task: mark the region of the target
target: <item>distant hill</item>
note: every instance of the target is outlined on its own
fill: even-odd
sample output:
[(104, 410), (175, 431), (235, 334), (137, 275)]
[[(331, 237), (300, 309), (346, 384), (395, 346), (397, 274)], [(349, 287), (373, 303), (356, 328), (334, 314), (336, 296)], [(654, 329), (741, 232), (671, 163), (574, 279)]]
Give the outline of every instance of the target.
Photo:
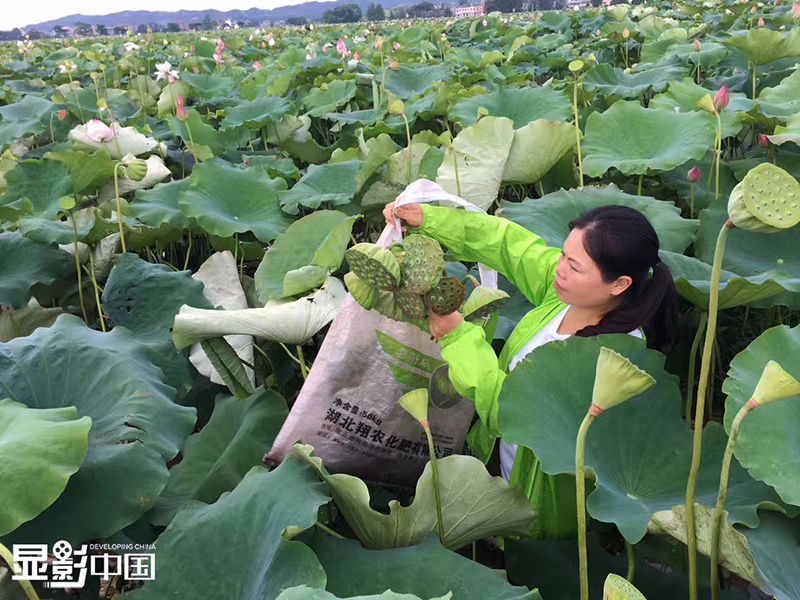
[[(241, 10), (220, 11), (212, 9), (202, 10), (183, 10), (174, 12), (158, 11), (127, 11), (97, 16), (77, 14), (29, 25), (24, 28), (27, 32), (33, 29), (43, 32), (50, 32), (55, 26), (72, 27), (81, 22), (93, 25), (104, 25), (108, 27), (131, 25), (135, 27), (141, 24), (157, 24), (166, 26), (169, 22), (188, 24), (201, 22), (207, 15), (214, 21), (221, 23), (227, 20), (236, 21), (252, 20), (257, 22), (270, 21), (283, 21), (292, 17), (304, 17), (310, 21), (320, 21), (324, 12), (339, 4), (357, 3), (365, 13), (371, 2), (367, 0), (337, 0), (324, 2), (314, 1), (267, 10), (256, 8)], [(408, 4), (408, 0), (372, 0), (380, 2), (387, 9), (404, 4)]]

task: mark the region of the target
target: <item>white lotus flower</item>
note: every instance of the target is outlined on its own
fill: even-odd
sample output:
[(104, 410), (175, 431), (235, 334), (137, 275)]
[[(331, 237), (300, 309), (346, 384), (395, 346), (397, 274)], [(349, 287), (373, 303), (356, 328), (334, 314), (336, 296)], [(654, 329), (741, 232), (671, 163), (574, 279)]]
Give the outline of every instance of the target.
[(261, 33), (261, 32), (260, 28), (257, 28), (254, 32), (255, 35), (260, 35)]
[(98, 143), (111, 141), (114, 138), (115, 134), (114, 128), (106, 125), (98, 119), (91, 119), (86, 125), (86, 133), (90, 140)]
[(83, 145), (108, 152), (113, 158), (118, 159), (129, 153), (136, 156), (152, 151), (159, 145), (157, 141), (141, 133), (133, 127), (121, 127), (116, 123), (112, 124), (113, 134), (107, 140), (98, 141), (90, 137), (88, 130), (90, 124), (76, 126), (68, 135), (68, 139)]
[(133, 42), (128, 41), (130, 42), (126, 42), (123, 44), (127, 52), (131, 52), (131, 51), (140, 49), (140, 46)]
[(268, 45), (271, 46), (275, 46), (276, 43), (274, 39), (270, 37), (268, 41)]
[(70, 61), (66, 61), (58, 64), (60, 74), (66, 74), (74, 72), (77, 68), (75, 64)]
[(179, 73), (173, 69), (171, 63), (167, 62), (163, 62), (165, 63), (156, 64), (156, 70), (154, 73), (156, 76), (156, 81), (160, 81), (161, 79), (168, 78), (171, 84), (175, 79), (180, 79)]

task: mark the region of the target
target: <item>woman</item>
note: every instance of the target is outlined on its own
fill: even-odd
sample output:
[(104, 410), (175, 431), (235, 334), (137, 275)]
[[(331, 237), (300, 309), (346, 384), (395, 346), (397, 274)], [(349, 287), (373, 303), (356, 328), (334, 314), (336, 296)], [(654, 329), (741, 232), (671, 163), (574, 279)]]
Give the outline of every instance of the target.
[[(534, 349), (552, 340), (563, 340), (572, 335), (584, 337), (608, 333), (623, 333), (646, 338), (648, 346), (666, 353), (672, 345), (677, 329), (677, 295), (669, 268), (659, 261), (659, 238), (649, 221), (638, 211), (624, 206), (604, 206), (588, 211), (570, 225), (571, 231), (562, 250), (546, 246), (541, 237), (506, 219), (479, 213), (412, 203), (396, 209), (393, 202), (384, 209), (385, 220), (391, 224), (399, 217), (404, 230), (427, 235), (438, 240), (459, 260), (482, 263), (504, 275), (535, 307), (519, 321), (498, 358), (480, 326), (463, 320), (459, 311), (443, 316), (429, 312), (431, 334), (439, 340), (453, 385), (464, 396), (474, 400), (479, 419), (466, 438), (472, 452), (487, 463), (500, 433), (497, 427), (498, 399), (506, 374)], [(521, 486), (538, 512), (533, 534), (545, 539), (574, 539), (577, 531), (574, 475), (546, 475), (531, 450), (500, 442), (501, 472), (511, 486)]]

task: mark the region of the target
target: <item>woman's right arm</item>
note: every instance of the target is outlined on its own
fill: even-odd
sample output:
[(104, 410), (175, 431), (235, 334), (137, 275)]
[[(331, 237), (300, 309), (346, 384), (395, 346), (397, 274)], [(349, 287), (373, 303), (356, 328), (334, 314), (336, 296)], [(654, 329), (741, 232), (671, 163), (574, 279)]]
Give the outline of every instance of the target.
[(420, 233), (434, 238), (446, 246), (457, 259), (472, 262), (478, 262), (501, 273), (535, 305), (541, 304), (555, 278), (555, 271), (560, 254), (560, 249), (548, 247), (542, 238), (521, 226), (506, 219), (482, 213), (421, 204), (417, 205), (422, 211), (421, 223), (415, 228), (412, 221), (407, 223), (408, 233)]

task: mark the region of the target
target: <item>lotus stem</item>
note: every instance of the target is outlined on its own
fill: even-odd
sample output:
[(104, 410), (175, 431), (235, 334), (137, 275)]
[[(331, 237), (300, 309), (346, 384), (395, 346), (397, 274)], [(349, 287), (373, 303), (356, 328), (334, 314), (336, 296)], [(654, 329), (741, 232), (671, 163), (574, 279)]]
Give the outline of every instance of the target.
[(715, 202), (719, 200), (720, 167), (722, 150), (721, 148), (722, 144), (722, 127), (721, 118), (718, 111), (715, 113), (717, 120), (716, 163), (715, 168)]
[(718, 571), (719, 553), (719, 546), (724, 509), (728, 486), (731, 462), (742, 422), (749, 412), (759, 405), (754, 402), (748, 401), (737, 413), (732, 423), (728, 440), (723, 457), (718, 496), (714, 516), (712, 538), (710, 554), (710, 572), (712, 596), (712, 600), (719, 600), (719, 575)]
[(639, 175), (637, 190), (637, 195), (641, 196), (642, 192), (643, 177), (643, 173)]
[(49, 126), (51, 137), (51, 143), (55, 142), (54, 136), (53, 123), (53, 118), (55, 113), (51, 111), (50, 116), (49, 122)]
[(308, 373), (304, 358), (302, 347), (300, 344), (296, 345), (301, 372), (304, 381), (307, 379)]
[[(199, 162), (198, 161), (193, 149), (195, 146), (192, 135), (190, 126), (188, 121), (184, 121), (191, 146), (189, 149), (193, 157), (195, 163)], [(266, 138), (264, 138), (265, 151), (266, 149)]]
[(576, 77), (574, 84), (573, 95), (573, 111), (575, 122), (576, 140), (580, 182), (579, 188), (584, 188), (584, 179), (582, 163), (580, 140), (580, 129), (577, 98), (578, 81)]
[(186, 252), (183, 270), (187, 270), (192, 248), (193, 242), (193, 237), (190, 230), (188, 234), (189, 238), (188, 246)]
[(753, 62), (752, 85), (752, 99), (754, 100), (756, 99), (757, 85), (757, 72), (758, 66), (754, 63)]
[(442, 506), (440, 494), (440, 483), (438, 467), (432, 435), (428, 422), (424, 420), (421, 424), (425, 432), (428, 442), (431, 466), (434, 484), (434, 492), (437, 511), (437, 519), (439, 536), (441, 544), (444, 545), (445, 541)]
[(696, 368), (696, 359), (701, 340), (705, 331), (708, 318), (708, 313), (702, 312), (700, 317), (700, 321), (694, 338), (690, 352), (687, 387), (684, 416), (687, 425), (691, 423), (691, 417), (692, 401), (694, 393), (694, 388)]
[(99, 289), (96, 279), (94, 261), (92, 251), (89, 252), (90, 264), (90, 275), (94, 290), (96, 304), (100, 321), (102, 331), (107, 332), (100, 298)]
[(453, 157), (455, 174), (457, 193), (458, 196), (461, 197), (461, 190), (459, 174), (458, 169), (458, 163), (456, 154), (454, 149), (452, 145), (449, 148)]
[(79, 298), (85, 324), (89, 327), (89, 323), (86, 311), (82, 285), (82, 280), (78, 242), (78, 236), (77, 227), (71, 210), (69, 211), (70, 219), (72, 222), (74, 235), (73, 236), (73, 243), (76, 267), (77, 275)]
[(635, 557), (633, 545), (625, 539), (625, 543), (626, 551), (628, 562), (628, 569), (626, 577), (627, 581), (633, 584), (635, 572)]
[(120, 234), (120, 239), (123, 254), (127, 252), (123, 228), (121, 204), (119, 189), (119, 174), (118, 170), (122, 163), (118, 162), (114, 168), (114, 181), (116, 201), (117, 216)]
[(576, 490), (578, 533), (579, 566), (580, 570), (580, 600), (589, 600), (588, 573), (588, 559), (587, 555), (585, 489), (585, 444), (588, 428), (596, 418), (588, 411), (581, 424), (577, 435), (576, 446)]
[(316, 521), (314, 525), (329, 534), (340, 539), (344, 540), (348, 538), (346, 538), (320, 522)]
[(403, 118), (405, 123), (407, 136), (408, 160), (408, 167), (407, 172), (408, 186), (411, 182), (411, 174), (412, 154), (411, 141), (410, 128), (408, 120), (403, 111), (401, 115)]
[(694, 184), (695, 183), (691, 183), (690, 186), (690, 218), (694, 219), (695, 217), (695, 212), (694, 207), (695, 203)]
[(70, 88), (73, 90), (81, 119), (81, 120), (84, 125), (86, 121), (77, 91), (73, 87), (73, 79), (71, 73), (68, 72), (68, 76), (70, 81)]
[(689, 577), (690, 581), (689, 594), (690, 600), (698, 600), (698, 585), (695, 510), (694, 499), (702, 452), (702, 440), (705, 404), (704, 400), (710, 378), (710, 367), (717, 322), (719, 301), (719, 286), (723, 254), (730, 229), (735, 227), (729, 219), (721, 229), (717, 240), (711, 276), (708, 321), (702, 355), (700, 376), (695, 411), (692, 460), (686, 493), (686, 508), (687, 540), (689, 560)]
[[(17, 581), (25, 593), (28, 600), (39, 600), (38, 596), (29, 580), (17, 580)], [(0, 543), (0, 559), (4, 560), (8, 565), (13, 575), (15, 571), (13, 555), (4, 545)]]

